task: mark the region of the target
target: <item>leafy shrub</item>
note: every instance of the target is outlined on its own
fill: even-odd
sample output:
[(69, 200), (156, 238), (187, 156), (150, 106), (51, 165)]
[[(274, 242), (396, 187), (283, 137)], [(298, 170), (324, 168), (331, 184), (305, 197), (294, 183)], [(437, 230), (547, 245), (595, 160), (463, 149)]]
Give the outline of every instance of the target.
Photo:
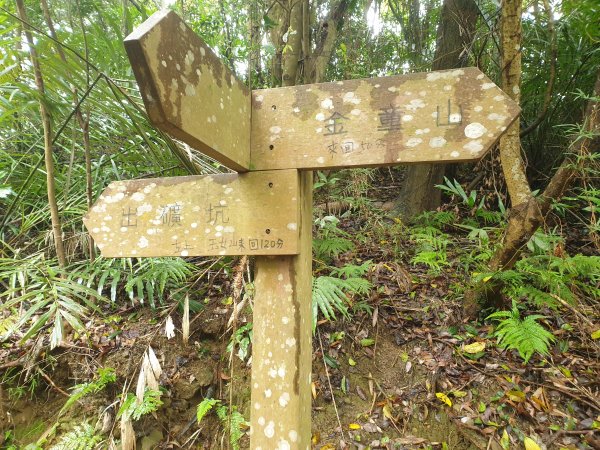
[(313, 320), (313, 332), (315, 331), (319, 312), (320, 311), (327, 320), (332, 320), (336, 319), (336, 312), (340, 313), (343, 317), (349, 319), (350, 315), (348, 308), (352, 306), (351, 296), (357, 295), (366, 296), (372, 288), (372, 283), (361, 276), (366, 273), (371, 265), (371, 261), (368, 261), (359, 266), (353, 265), (347, 265), (338, 269), (333, 269), (330, 276), (321, 276), (313, 278), (312, 290)]
[(62, 437), (58, 443), (49, 448), (51, 450), (92, 450), (103, 440), (102, 436), (95, 434), (95, 427), (86, 422), (83, 422), (82, 424), (74, 426), (73, 430)]
[(189, 278), (195, 270), (195, 266), (181, 258), (143, 258), (139, 259), (127, 258), (116, 259), (99, 257), (90, 265), (88, 261), (77, 269), (88, 278), (88, 287), (94, 287), (100, 295), (105, 291), (110, 292), (110, 298), (112, 302), (116, 302), (118, 290), (122, 286), (131, 300), (137, 297), (143, 303), (147, 300), (151, 307), (156, 307), (156, 299), (161, 305), (167, 289), (174, 289)]
[(7, 339), (14, 333), (28, 327), (21, 339), (22, 343), (33, 337), (46, 325), (52, 323), (50, 335), (50, 347), (54, 348), (62, 343), (64, 331), (63, 319), (77, 332), (84, 333), (85, 329), (82, 322), (90, 310), (97, 310), (96, 302), (104, 299), (86, 285), (81, 275), (69, 270), (63, 270), (55, 266), (53, 261), (45, 260), (41, 254), (22, 259), (0, 258), (0, 279), (8, 279), (8, 288), (0, 293), (0, 312), (6, 311), (19, 318), (0, 339)]
[(235, 406), (230, 409), (227, 405), (223, 404), (221, 400), (206, 398), (198, 405), (196, 417), (199, 425), (203, 419), (210, 411), (214, 409), (219, 419), (223, 425), (227, 427), (229, 431), (230, 441), (233, 450), (240, 450), (239, 442), (243, 435), (242, 428), (249, 425), (242, 415)]
[(487, 318), (500, 322), (493, 333), (498, 338), (498, 345), (503, 348), (513, 349), (517, 350), (526, 364), (535, 352), (545, 355), (549, 354), (548, 350), (550, 343), (554, 341), (554, 336), (541, 325), (537, 321), (546, 317), (539, 315), (529, 315), (522, 320), (515, 301), (511, 311), (499, 311), (492, 314)]

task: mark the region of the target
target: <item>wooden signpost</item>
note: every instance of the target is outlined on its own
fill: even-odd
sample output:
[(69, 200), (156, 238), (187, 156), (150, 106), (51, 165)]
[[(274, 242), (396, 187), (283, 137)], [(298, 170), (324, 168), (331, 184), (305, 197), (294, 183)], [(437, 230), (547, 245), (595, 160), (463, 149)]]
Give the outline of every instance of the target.
[(251, 448), (257, 450), (311, 448), (311, 354), (312, 170), (351, 167), (371, 167), (410, 163), (475, 161), (483, 157), (520, 113), (517, 105), (476, 68), (249, 91), (226, 67), (210, 49), (174, 12), (157, 12), (124, 41), (151, 121), (157, 126), (241, 174), (181, 177), (111, 183), (83, 221), (105, 257), (221, 255), (256, 255), (253, 357), (251, 403)]

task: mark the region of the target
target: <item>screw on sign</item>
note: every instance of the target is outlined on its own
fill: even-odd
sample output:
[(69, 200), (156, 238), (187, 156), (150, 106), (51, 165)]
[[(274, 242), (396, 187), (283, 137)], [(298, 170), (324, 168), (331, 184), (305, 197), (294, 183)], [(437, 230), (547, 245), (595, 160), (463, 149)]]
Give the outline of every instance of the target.
[(367, 167), (430, 162), (463, 162), (481, 159), (519, 115), (519, 107), (476, 68), (470, 68), (358, 80), (352, 80), (250, 91), (234, 76), (202, 40), (172, 11), (155, 13), (124, 42), (150, 119), (156, 126), (239, 172), (248, 173), (119, 182), (109, 186), (87, 216), (85, 223), (105, 256), (212, 255), (261, 255), (256, 257), (253, 358), (251, 401), (251, 449), (309, 449), (311, 444), (311, 280), (312, 170), (348, 167)]

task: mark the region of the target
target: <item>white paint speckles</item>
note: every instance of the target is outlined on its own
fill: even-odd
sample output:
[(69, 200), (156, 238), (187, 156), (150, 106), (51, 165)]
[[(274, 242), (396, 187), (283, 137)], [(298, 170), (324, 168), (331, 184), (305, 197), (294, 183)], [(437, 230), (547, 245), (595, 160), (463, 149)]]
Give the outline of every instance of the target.
[(492, 113), (488, 115), (488, 119), (501, 122), (505, 120), (507, 118), (503, 115), (495, 113)]
[(317, 157), (317, 162), (320, 164), (324, 164), (325, 162), (325, 158), (323, 157), (319, 157), (318, 159)]
[(403, 105), (406, 109), (411, 111), (415, 111), (420, 108), (424, 108), (426, 106), (423, 100), (421, 99), (413, 99), (407, 104)]
[(483, 90), (487, 90), (495, 87), (495, 84), (490, 82), (488, 83), (484, 83), (481, 85), (481, 89)]
[(476, 78), (478, 80), (480, 80), (484, 78), (484, 75), (483, 74), (479, 74)]
[(260, 410), (261, 407), (260, 403), (256, 402), (254, 404), (254, 409), (256, 410)]
[(270, 398), (272, 396), (272, 392), (271, 389), (267, 389), (264, 391), (264, 395), (266, 398)]
[(206, 54), (206, 50), (202, 47), (200, 47), (200, 52), (202, 57), (204, 57)]
[(221, 206), (225, 206), (227, 204), (226, 200), (223, 200), (223, 199), (219, 201), (219, 203)]
[(473, 140), (462, 146), (464, 149), (469, 151), (472, 156), (474, 156), (478, 154), (483, 150), (483, 146), (481, 140)]
[(183, 257), (189, 256), (189, 254), (188, 250), (183, 250), (180, 255)]
[(140, 215), (146, 212), (151, 212), (153, 208), (152, 209), (152, 205), (148, 203), (145, 203), (137, 208), (137, 215)]
[[(185, 95), (188, 96), (195, 96), (196, 92), (194, 87), (193, 85), (189, 83), (185, 83)], [(223, 105), (221, 104), (222, 109), (223, 109)]]
[(205, 233), (208, 234), (212, 231), (211, 230), (210, 228), (205, 228)]
[(288, 434), (289, 437), (292, 442), (297, 442), (298, 438), (298, 434), (297, 431), (293, 430), (290, 430)]
[(281, 131), (281, 127), (277, 126), (274, 126), (270, 127), (270, 132), (274, 134), (279, 134)]
[(296, 339), (294, 337), (290, 337), (286, 339), (286, 345), (291, 348), (292, 346), (293, 348), (296, 344)]
[(264, 426), (264, 425), (266, 422), (264, 417), (262, 415), (260, 418), (259, 416), (258, 423), (259, 425)]
[(320, 102), (321, 108), (326, 109), (333, 109), (333, 102), (331, 98), (327, 98)]
[(286, 407), (290, 400), (290, 396), (289, 393), (286, 392), (280, 395), (279, 400), (278, 400), (281, 407)]
[(276, 378), (277, 374), (277, 370), (273, 368), (269, 369), (268, 373), (271, 378)]
[(167, 67), (167, 64), (165, 60), (163, 60), (162, 59), (161, 64), (163, 67)]
[(139, 248), (147, 248), (149, 243), (147, 238), (143, 236), (139, 239), (137, 246), (138, 245)]
[(446, 85), (443, 87), (444, 91), (450, 91), (452, 88), (452, 86), (450, 85)]
[(284, 277), (283, 278), (283, 274), (279, 273), (277, 277), (278, 281), (283, 281)]
[(439, 136), (432, 138), (429, 142), (429, 146), (433, 148), (439, 148), (444, 146), (447, 142), (443, 137)]
[(226, 226), (223, 231), (226, 233), (233, 233), (235, 232), (235, 228), (232, 226)]
[(431, 130), (429, 128), (425, 128), (423, 129), (419, 129), (415, 130), (415, 134), (420, 135), (429, 133)]
[(224, 193), (227, 195), (231, 194), (233, 192), (233, 188), (229, 187), (227, 187), (226, 189), (225, 187)]
[(124, 226), (120, 228), (120, 231), (123, 232), (127, 232), (128, 230), (128, 228)]
[(283, 316), (281, 319), (281, 322), (284, 324), (288, 324), (290, 320), (289, 319), (287, 316)]
[(289, 442), (286, 440), (283, 439), (279, 441), (278, 444), (277, 450), (290, 450), (291, 448)]
[(325, 120), (325, 116), (324, 113), (320, 112), (316, 114), (316, 117), (315, 115), (316, 120), (320, 121), (324, 121)]
[(481, 105), (477, 105), (472, 109), (476, 112), (480, 112), (484, 109), (483, 108)]
[(286, 372), (286, 370), (284, 366), (280, 366), (277, 371), (277, 375), (281, 378), (285, 378)]
[(356, 105), (360, 103), (361, 101), (355, 94), (354, 92), (346, 92), (343, 97), (343, 103), (348, 103)]
[(402, 121), (404, 122), (408, 122), (413, 120), (413, 116), (409, 114), (406, 114), (402, 116)]
[(501, 95), (498, 95), (494, 97), (494, 100), (498, 102), (501, 101), (505, 100), (503, 99), (505, 98)]
[(487, 130), (481, 123), (475, 122), (466, 126), (464, 132), (465, 136), (472, 139), (476, 139), (481, 137)]
[(458, 124), (461, 122), (462, 118), (461, 114), (459, 113), (451, 113), (448, 118), (449, 123), (454, 123)]
[(460, 155), (461, 154), (457, 151), (452, 151), (450, 154), (450, 156), (454, 158), (458, 158)]
[(97, 227), (96, 227), (92, 229), (92, 232), (95, 233), (99, 233), (100, 231), (101, 230)]
[(514, 94), (518, 94), (520, 93), (520, 89), (519, 86), (513, 86), (513, 88), (512, 89)]
[(441, 72), (431, 72), (427, 74), (426, 79), (429, 82), (433, 82), (438, 80), (454, 78), (464, 74), (464, 70), (460, 69), (457, 69), (457, 70)]
[(265, 427), (264, 432), (264, 433), (267, 438), (271, 438), (274, 436), (275, 432), (275, 426), (273, 421), (269, 421), (268, 425)]
[(421, 143), (422, 141), (423, 143), (423, 139), (417, 138), (411, 138), (407, 141), (406, 142), (406, 146), (409, 147), (415, 147)]
[(260, 103), (262, 103), (264, 99), (264, 97), (261, 93), (261, 95), (257, 95), (255, 98), (255, 102)]
[(396, 92), (397, 90), (398, 89), (394, 86), (391, 87), (390, 88), (389, 86), (388, 91), (392, 92)]
[[(122, 192), (118, 192), (115, 195), (111, 196), (107, 196), (103, 198), (103, 201), (106, 203), (116, 203), (123, 199), (124, 197), (124, 193)], [(101, 211), (104, 212), (106, 211)]]
[(298, 113), (300, 112), (300, 108), (298, 107), (294, 107), (293, 110), (294, 113)]
[(359, 109), (353, 109), (351, 112), (351, 114), (357, 116), (361, 114), (361, 110)]
[(292, 231), (293, 231), (297, 230), (297, 224), (295, 223), (288, 223), (287, 225), (287, 229), (288, 229)]

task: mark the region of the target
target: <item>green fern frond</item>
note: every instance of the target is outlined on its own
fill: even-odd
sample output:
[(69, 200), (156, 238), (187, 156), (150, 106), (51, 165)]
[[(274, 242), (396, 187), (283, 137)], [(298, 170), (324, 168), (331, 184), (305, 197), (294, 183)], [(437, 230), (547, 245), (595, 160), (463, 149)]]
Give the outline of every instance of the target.
[(498, 340), (498, 345), (503, 348), (513, 349), (517, 350), (526, 364), (533, 354), (537, 352), (543, 355), (549, 355), (549, 345), (555, 340), (554, 336), (536, 321), (546, 317), (539, 315), (530, 315), (521, 320), (519, 311), (514, 304), (512, 311), (501, 311), (491, 314), (488, 318), (499, 322), (494, 333)]
[(113, 368), (99, 368), (98, 370), (97, 379), (91, 382), (77, 385), (73, 387), (73, 391), (60, 411), (59, 416), (67, 410), (76, 402), (82, 398), (90, 394), (96, 393), (104, 389), (107, 385), (116, 381), (116, 376)]
[(313, 279), (312, 293), (313, 305), (313, 332), (316, 328), (316, 320), (319, 310), (328, 321), (336, 318), (336, 311), (340, 313), (346, 318), (350, 317), (346, 306), (347, 300), (346, 292), (351, 291), (351, 286), (344, 280), (339, 278), (327, 276), (321, 276)]
[(239, 450), (240, 448), (239, 442), (243, 435), (242, 429), (248, 425), (247, 421), (245, 419), (241, 413), (236, 409), (238, 408), (233, 407), (228, 419), (229, 421), (229, 425), (230, 443), (233, 450)]
[(199, 424), (205, 416), (212, 410), (214, 406), (220, 403), (220, 400), (216, 399), (208, 398), (204, 398), (198, 405), (196, 413), (197, 421)]
[(343, 253), (350, 251), (354, 249), (354, 243), (348, 239), (342, 237), (330, 236), (323, 239), (315, 238), (313, 241), (313, 248), (317, 257), (321, 257), (325, 256), (333, 259)]
[(85, 422), (79, 425), (75, 425), (73, 429), (61, 438), (59, 442), (50, 448), (50, 450), (92, 450), (103, 440), (102, 436), (96, 435), (94, 427), (88, 423)]

